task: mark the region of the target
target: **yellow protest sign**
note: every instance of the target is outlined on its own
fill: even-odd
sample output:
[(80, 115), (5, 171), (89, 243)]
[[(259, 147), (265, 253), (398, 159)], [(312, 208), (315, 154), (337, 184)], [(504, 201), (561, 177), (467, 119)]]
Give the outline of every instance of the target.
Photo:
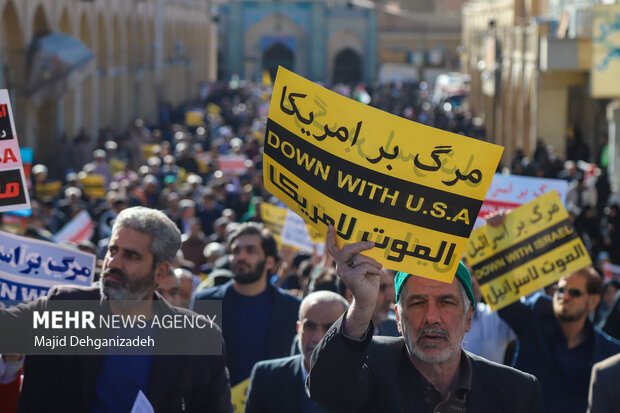
[(317, 244), (321, 243), (325, 243), (325, 235), (318, 231), (313, 227), (309, 225), (307, 227), (310, 238), (313, 243)]
[(287, 212), (285, 208), (279, 207), (275, 205), (264, 202), (260, 206), (261, 218), (263, 223), (265, 227), (271, 231), (277, 243), (279, 249), (281, 246), (281, 235), (286, 217)]
[(264, 86), (271, 86), (272, 84), (272, 82), (270, 74), (268, 70), (263, 70), (262, 75), (262, 82)]
[(187, 126), (194, 127), (204, 126), (204, 111), (201, 109), (190, 109), (185, 112), (185, 123)]
[(493, 310), (500, 309), (535, 291), (552, 283), (561, 277), (591, 264), (590, 258), (583, 243), (570, 222), (568, 214), (556, 191), (551, 191), (508, 213), (502, 226), (494, 227), (487, 225), (477, 229), (473, 232), (466, 249), (467, 258), (473, 270), (473, 274), (480, 283), (483, 296)]
[(206, 106), (205, 111), (210, 115), (217, 115), (221, 114), (221, 109), (217, 104), (213, 103), (210, 103)]
[(124, 162), (116, 158), (113, 158), (108, 161), (110, 168), (110, 173), (113, 175), (125, 169), (126, 166)]
[(84, 189), (84, 192), (87, 196), (95, 198), (105, 198), (106, 193), (105, 184), (105, 179), (103, 175), (97, 174), (89, 174), (79, 179)]
[(155, 155), (156, 150), (159, 145), (157, 144), (141, 144), (141, 148), (144, 159), (147, 159)]
[[(288, 209), (283, 207), (267, 203), (261, 203), (261, 218), (264, 226), (272, 232), (279, 248), (284, 244), (293, 246), (296, 250), (300, 248), (300, 245), (291, 244), (282, 239), (282, 235), (286, 224)], [(311, 226), (306, 224), (306, 228), (308, 232), (310, 242), (319, 244), (325, 242), (325, 236), (316, 230)], [(310, 250), (309, 246), (305, 246), (305, 250)]]
[(250, 377), (231, 388), (231, 399), (234, 413), (244, 413), (245, 407), (247, 397), (247, 393), (250, 381)]
[(59, 194), (62, 186), (62, 181), (52, 181), (50, 182), (43, 182), (35, 184), (35, 193), (37, 198), (41, 200), (46, 197), (50, 196), (53, 197)]
[(365, 253), (388, 267), (447, 282), (451, 281), (481, 205), (491, 182), (503, 149), (498, 146), (418, 124), (351, 100), (321, 87), (281, 67), (277, 74), (270, 106), (264, 146), (264, 179), (266, 188), (324, 236), (328, 225), (333, 224), (336, 228), (339, 246), (366, 239), (376, 242), (377, 247)]

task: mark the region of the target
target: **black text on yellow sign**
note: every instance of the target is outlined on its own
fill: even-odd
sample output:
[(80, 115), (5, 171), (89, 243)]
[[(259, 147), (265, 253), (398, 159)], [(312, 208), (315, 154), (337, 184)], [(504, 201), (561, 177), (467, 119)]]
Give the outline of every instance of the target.
[[(274, 87), (264, 146), (264, 178), (267, 189), (324, 235), (329, 224), (335, 225), (340, 245), (363, 240), (373, 240), (378, 247), (366, 253), (391, 268), (449, 282), (452, 278), (500, 156), (501, 148), (416, 124), (339, 96), (281, 68)], [(472, 149), (479, 149), (477, 164), (474, 155), (470, 155)]]
[[(431, 188), (364, 168), (356, 164), (337, 157), (297, 137), (272, 121), (268, 120), (265, 148), (265, 154), (314, 188), (329, 197), (347, 205), (353, 205), (359, 210), (375, 215), (462, 237), (468, 236), (482, 201)], [(275, 184), (294, 201), (299, 201), (298, 192), (285, 181)], [(305, 215), (309, 212), (305, 205), (300, 205)], [(273, 171), (269, 169), (268, 174), (271, 182)]]
[(503, 225), (495, 228), (487, 226), (478, 229), (473, 233), (466, 251), (474, 275), (481, 285), (481, 290), (487, 302), (494, 310), (502, 308), (564, 276), (591, 264), (590, 258), (581, 240), (575, 231), (556, 192), (550, 192), (515, 210), (508, 214)]
[[(324, 233), (328, 225), (333, 225), (339, 238), (346, 243), (369, 240), (376, 242), (376, 247), (364, 253), (382, 262), (389, 268), (400, 269), (405, 263), (410, 272), (422, 273), (426, 270), (434, 275), (433, 278), (448, 282), (454, 277), (452, 271), (454, 263), (458, 263), (456, 251), (459, 242), (465, 241), (462, 237), (446, 234), (438, 238), (434, 231), (418, 226), (413, 231), (411, 225), (394, 226), (394, 220), (371, 214), (334, 201), (303, 181), (274, 161), (265, 154), (264, 159), (266, 187), (274, 187), (270, 191), (281, 199), (289, 197), (296, 203), (290, 207), (301, 216)], [(302, 208), (303, 204), (310, 208)], [(391, 226), (391, 231), (385, 230)]]

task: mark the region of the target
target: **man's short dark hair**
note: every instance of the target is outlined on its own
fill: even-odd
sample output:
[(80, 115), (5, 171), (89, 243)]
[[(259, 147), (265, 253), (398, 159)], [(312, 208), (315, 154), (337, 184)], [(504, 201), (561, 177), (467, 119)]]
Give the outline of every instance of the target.
[(270, 230), (266, 229), (262, 224), (253, 222), (247, 222), (239, 225), (228, 237), (227, 244), (228, 249), (230, 250), (231, 246), (236, 239), (242, 236), (249, 235), (258, 235), (261, 239), (261, 246), (266, 258), (267, 257), (273, 257), (276, 262), (278, 261), (278, 253), (277, 244)]
[(335, 268), (330, 267), (323, 267), (313, 276), (309, 282), (308, 294), (319, 291), (323, 291), (325, 290), (334, 292), (339, 293), (338, 283), (336, 281), (340, 279), (336, 274)]
[(589, 294), (593, 294), (600, 295), (602, 291), (602, 281), (601, 277), (597, 272), (592, 266), (587, 266), (580, 270), (575, 273), (582, 276), (586, 279), (586, 289)]

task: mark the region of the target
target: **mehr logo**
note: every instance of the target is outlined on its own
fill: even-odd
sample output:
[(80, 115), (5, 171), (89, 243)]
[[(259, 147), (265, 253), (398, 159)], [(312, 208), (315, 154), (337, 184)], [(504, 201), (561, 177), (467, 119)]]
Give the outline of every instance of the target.
[(171, 315), (154, 315), (151, 319), (142, 314), (136, 315), (122, 315), (112, 314), (95, 316), (94, 311), (76, 310), (71, 311), (63, 310), (33, 311), (33, 329), (91, 329), (100, 328), (115, 329), (138, 328), (142, 329), (147, 328), (180, 329), (196, 329), (214, 328), (216, 315), (211, 316), (202, 314), (194, 315), (179, 314)]

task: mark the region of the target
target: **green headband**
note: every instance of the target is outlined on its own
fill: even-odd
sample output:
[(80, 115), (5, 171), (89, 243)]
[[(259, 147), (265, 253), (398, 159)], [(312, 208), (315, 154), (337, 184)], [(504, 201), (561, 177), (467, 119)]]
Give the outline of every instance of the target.
[[(472, 285), (471, 276), (469, 271), (465, 265), (460, 261), (456, 272), (456, 276), (465, 289), (466, 292), (471, 302), (472, 309), (475, 306), (475, 298), (472, 289)], [(395, 298), (396, 302), (398, 302), (401, 291), (405, 282), (411, 274), (403, 272), (398, 272), (395, 277), (395, 291), (396, 293)]]

